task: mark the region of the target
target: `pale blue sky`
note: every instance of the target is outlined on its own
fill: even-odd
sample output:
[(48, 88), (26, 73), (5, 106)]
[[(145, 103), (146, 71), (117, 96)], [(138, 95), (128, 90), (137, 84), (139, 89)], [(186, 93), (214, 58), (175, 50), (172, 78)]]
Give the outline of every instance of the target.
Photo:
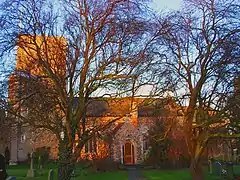
[(152, 5), (153, 9), (158, 10), (156, 11), (163, 10), (167, 10), (165, 9), (174, 10), (178, 10), (180, 7), (181, 0), (153, 0)]

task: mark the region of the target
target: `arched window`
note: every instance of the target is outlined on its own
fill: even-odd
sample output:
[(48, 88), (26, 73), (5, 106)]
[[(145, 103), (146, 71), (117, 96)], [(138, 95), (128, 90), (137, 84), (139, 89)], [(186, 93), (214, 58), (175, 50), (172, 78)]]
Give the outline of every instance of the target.
[(26, 139), (26, 135), (24, 134), (23, 133), (20, 137), (20, 142), (23, 143), (24, 143)]
[(144, 153), (149, 150), (149, 138), (146, 136), (143, 137), (143, 143), (142, 141), (143, 145), (143, 153)]

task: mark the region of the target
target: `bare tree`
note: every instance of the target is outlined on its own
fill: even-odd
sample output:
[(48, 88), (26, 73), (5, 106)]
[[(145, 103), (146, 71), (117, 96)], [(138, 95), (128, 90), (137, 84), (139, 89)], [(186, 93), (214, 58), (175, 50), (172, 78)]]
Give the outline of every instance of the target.
[[(54, 8), (53, 3), (41, 0), (32, 0), (24, 1), (13, 0), (2, 3), (1, 24), (1, 49), (3, 53), (16, 51), (17, 57), (16, 71), (10, 79), (17, 84), (10, 88), (9, 97), (12, 107), (10, 112), (18, 117), (20, 123), (38, 128), (47, 128), (56, 134), (60, 142), (59, 147), (59, 179), (69, 179), (75, 162), (86, 141), (98, 131), (107, 128), (114, 120), (105, 124), (101, 123), (93, 126), (90, 130), (86, 115), (86, 110), (91, 98), (98, 95), (98, 98), (107, 97), (111, 98), (127, 96), (134, 97), (138, 89), (143, 85), (153, 83), (154, 73), (151, 67), (158, 63), (153, 57), (148, 46), (151, 40), (147, 23), (147, 13), (144, 9), (147, 1), (101, 0), (87, 0), (63, 1), (58, 4), (59, 12)], [(76, 157), (72, 152), (74, 147), (77, 155)], [(59, 136), (63, 130), (65, 137)], [(11, 58), (10, 62), (16, 60)]]
[(158, 27), (166, 26), (165, 31), (159, 31), (159, 35), (156, 39), (156, 57), (165, 58), (164, 67), (168, 70), (172, 80), (172, 92), (176, 99), (182, 106), (182, 111), (184, 115), (184, 119), (183, 123), (185, 140), (191, 160), (190, 170), (192, 175), (192, 179), (197, 180), (204, 179), (201, 165), (203, 153), (207, 146), (208, 142), (216, 137), (225, 137), (230, 136), (226, 133), (222, 133), (220, 129), (226, 127), (228, 121), (222, 115), (222, 111), (225, 105), (227, 95), (233, 91), (233, 80), (239, 70), (239, 37), (240, 33), (239, 24), (239, 4), (235, 1), (207, 0), (196, 1), (186, 0), (184, 8), (182, 11), (170, 14), (164, 17), (158, 18)]

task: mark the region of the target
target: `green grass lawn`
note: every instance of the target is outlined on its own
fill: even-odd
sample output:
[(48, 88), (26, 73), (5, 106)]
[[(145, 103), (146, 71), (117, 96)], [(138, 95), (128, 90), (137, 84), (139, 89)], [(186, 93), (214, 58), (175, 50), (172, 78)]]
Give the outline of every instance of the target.
[[(181, 170), (142, 170), (142, 172), (146, 180), (191, 180), (191, 177), (188, 169), (183, 169)], [(34, 178), (28, 178), (26, 177), (29, 167), (29, 165), (22, 165), (12, 166), (8, 167), (7, 171), (9, 176), (16, 176), (18, 180), (32, 180), (30, 179), (39, 180), (46, 180), (48, 176), (49, 169), (53, 169), (55, 173), (54, 179), (57, 180), (57, 166), (53, 164), (48, 164), (47, 166), (43, 168), (43, 171), (41, 176), (38, 174), (39, 170), (35, 171), (37, 172), (37, 176)], [(85, 171), (81, 170), (80, 171), (78, 167), (77, 173), (75, 180), (127, 180), (128, 176), (127, 171), (105, 172), (92, 173)], [(219, 177), (215, 177), (207, 173), (205, 175), (205, 179), (208, 180), (217, 180), (221, 179)], [(240, 174), (240, 166), (235, 166), (234, 168), (234, 172), (238, 174)]]
[[(37, 170), (37, 176), (34, 178), (28, 178), (26, 177), (29, 167), (29, 165), (18, 165), (16, 166), (12, 166), (8, 167), (7, 171), (9, 176), (14, 176), (18, 179), (16, 180), (32, 180), (30, 179), (38, 180), (47, 180), (49, 169), (53, 169), (55, 173), (54, 174), (54, 179), (57, 180), (56, 174), (57, 176), (57, 170), (56, 165), (48, 165), (44, 168), (41, 177), (39, 174), (38, 176), (39, 171)], [(93, 173), (87, 172), (89, 173), (81, 173), (81, 171), (78, 171), (77, 176), (73, 179), (76, 180), (126, 180), (128, 179), (128, 175), (126, 171), (108, 172), (103, 172)]]
[[(189, 170), (190, 169), (183, 169), (181, 170), (143, 170), (143, 174), (146, 179), (147, 180), (191, 180), (191, 176)], [(205, 180), (220, 180), (221, 178), (222, 177), (213, 176), (206, 172), (205, 175)]]
[(175, 171), (169, 170), (145, 170), (147, 171), (143, 171), (144, 178), (145, 176), (147, 180), (172, 180), (176, 179), (181, 180), (187, 180), (191, 179), (188, 170), (173, 170)]
[[(191, 180), (191, 177), (189, 169), (182, 169), (180, 170), (143, 170), (142, 172), (146, 180)], [(216, 169), (216, 166), (213, 166), (213, 174), (215, 174), (215, 176), (211, 174), (208, 173), (208, 168), (206, 167), (204, 168), (205, 176), (205, 180), (220, 180), (224, 179), (224, 177), (216, 176), (216, 174), (218, 174), (219, 169)], [(233, 179), (233, 172), (236, 176), (240, 176), (240, 165), (233, 165), (233, 171), (231, 171), (231, 168), (229, 169), (228, 178)]]

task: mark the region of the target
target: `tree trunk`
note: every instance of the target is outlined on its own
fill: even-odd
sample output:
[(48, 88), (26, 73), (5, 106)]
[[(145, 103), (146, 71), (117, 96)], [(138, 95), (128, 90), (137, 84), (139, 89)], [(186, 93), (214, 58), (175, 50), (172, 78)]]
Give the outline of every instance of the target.
[(58, 173), (58, 179), (61, 180), (70, 180), (75, 166), (75, 162), (72, 160), (74, 159), (73, 157), (72, 148), (65, 147), (67, 146), (62, 144), (61, 143), (59, 150), (59, 156)]
[(191, 161), (190, 170), (192, 178), (192, 180), (204, 180), (204, 174), (203, 169), (200, 162), (198, 162), (200, 161), (195, 159)]

